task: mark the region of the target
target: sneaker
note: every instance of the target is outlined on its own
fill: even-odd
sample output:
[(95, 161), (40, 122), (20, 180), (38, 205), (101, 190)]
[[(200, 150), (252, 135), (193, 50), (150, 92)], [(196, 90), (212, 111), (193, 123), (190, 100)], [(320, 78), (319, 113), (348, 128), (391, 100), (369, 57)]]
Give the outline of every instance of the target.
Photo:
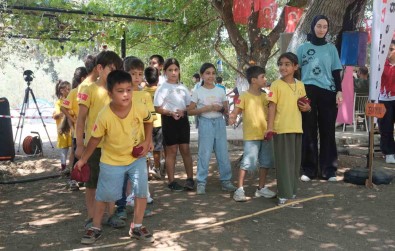
[(329, 180), (327, 181), (332, 182), (337, 182), (337, 178), (334, 176), (327, 179)]
[(237, 188), (229, 181), (223, 181), (222, 184), (222, 190), (225, 191), (234, 192)]
[(145, 241), (146, 242), (150, 242), (150, 243), (154, 242), (154, 238), (152, 234), (143, 226), (139, 227), (137, 227), (132, 229), (131, 227), (129, 231), (129, 236), (132, 238), (134, 238)]
[(266, 186), (260, 189), (257, 189), (255, 193), (255, 197), (273, 198), (276, 196), (276, 193), (272, 191), (267, 187)]
[(115, 213), (114, 215), (113, 215), (108, 219), (107, 224), (108, 225), (114, 228), (122, 228), (126, 226), (126, 222), (118, 217)]
[(84, 227), (85, 230), (87, 230), (91, 228), (92, 226), (93, 228), (93, 218), (88, 218), (90, 219), (85, 220)]
[(294, 199), (289, 199), (279, 198), (278, 202), (278, 206), (282, 206), (292, 208), (299, 209), (303, 208), (303, 204), (299, 203), (295, 202), (297, 203), (293, 202), (296, 200)]
[(184, 186), (186, 190), (192, 191), (193, 189), (194, 191), (194, 183), (195, 185), (193, 178), (187, 178)]
[(123, 220), (127, 220), (127, 214), (126, 210), (124, 210), (116, 212), (116, 216), (120, 219)]
[(386, 160), (384, 161), (388, 164), (395, 164), (395, 159), (394, 154), (389, 154), (391, 155), (386, 155)]
[(81, 239), (81, 244), (93, 244), (97, 239), (101, 237), (102, 230), (98, 228), (92, 227), (90, 228), (89, 228)]
[(300, 181), (307, 182), (311, 181), (311, 179), (307, 176), (306, 175), (302, 175), (300, 179), (302, 180)]
[(168, 183), (168, 188), (172, 191), (179, 192), (184, 191), (184, 187), (183, 187), (180, 185), (175, 181), (171, 182), (169, 185)]
[(205, 185), (203, 184), (199, 184), (197, 185), (196, 194), (198, 195), (202, 195), (206, 194), (205, 189)]
[[(147, 204), (152, 204), (154, 200), (150, 195), (148, 198), (147, 196)], [(134, 201), (134, 200), (133, 199), (133, 201)]]
[(247, 201), (247, 199), (245, 195), (244, 189), (241, 187), (239, 188), (234, 192), (233, 199), (237, 202), (243, 202)]
[(126, 198), (126, 206), (134, 207), (134, 196), (135, 195), (131, 194)]
[(68, 182), (68, 186), (70, 191), (79, 191), (79, 187), (77, 182), (74, 180), (69, 180)]

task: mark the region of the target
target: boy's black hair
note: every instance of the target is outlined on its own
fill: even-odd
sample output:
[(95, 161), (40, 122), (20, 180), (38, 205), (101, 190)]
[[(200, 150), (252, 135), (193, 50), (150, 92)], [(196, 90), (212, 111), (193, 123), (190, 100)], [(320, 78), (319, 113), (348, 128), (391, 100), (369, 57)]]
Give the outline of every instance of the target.
[(127, 83), (131, 83), (132, 81), (131, 75), (129, 73), (122, 70), (115, 70), (108, 74), (107, 79), (107, 90), (111, 93), (113, 89), (116, 84)]
[(88, 74), (88, 73), (85, 67), (79, 67), (75, 69), (74, 75), (72, 81), (72, 87), (73, 89), (77, 87), (78, 87), (79, 83), (80, 85), (82, 81), (82, 78), (86, 78)]
[(221, 84), (222, 84), (223, 80), (222, 77), (216, 77), (216, 83)]
[(265, 74), (265, 69), (259, 66), (250, 66), (246, 71), (246, 77), (249, 84), (251, 84), (252, 78), (258, 78), (259, 75), (264, 74)]
[(195, 78), (200, 80), (200, 76), (199, 73), (196, 73), (192, 76)]
[(128, 57), (126, 57), (123, 62), (123, 70), (127, 72), (128, 72), (135, 69), (144, 71), (144, 64), (142, 60), (136, 57), (132, 56)]
[(159, 70), (157, 68), (153, 67), (147, 67), (144, 71), (144, 75), (146, 80), (149, 85), (154, 85), (158, 84), (159, 80)]
[(154, 58), (156, 58), (159, 64), (159, 65), (163, 65), (164, 63), (164, 59), (161, 55), (155, 54), (153, 55), (148, 59), (151, 60)]
[(103, 68), (107, 66), (108, 65), (112, 65), (113, 63), (115, 67), (118, 71), (118, 69), (122, 69), (122, 60), (115, 52), (111, 51), (101, 51), (96, 57), (96, 65), (98, 65), (100, 64)]
[(84, 63), (85, 67), (88, 74), (89, 74), (93, 71), (96, 66), (96, 56), (92, 55), (89, 55), (85, 58)]
[(391, 40), (391, 44), (395, 44), (395, 40)]

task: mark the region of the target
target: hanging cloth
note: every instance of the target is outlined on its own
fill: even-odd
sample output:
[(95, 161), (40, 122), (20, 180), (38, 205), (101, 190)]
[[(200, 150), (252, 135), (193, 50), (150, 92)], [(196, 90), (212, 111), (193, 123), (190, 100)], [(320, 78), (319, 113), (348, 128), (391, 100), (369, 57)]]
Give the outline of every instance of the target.
[(251, 14), (252, 1), (248, 0), (234, 0), (233, 3), (233, 12), (234, 22), (237, 24), (246, 24), (248, 23), (248, 19)]
[(285, 32), (290, 33), (294, 32), (298, 23), (300, 19), (303, 14), (303, 9), (295, 7), (287, 6), (285, 6), (285, 19), (286, 27)]
[(262, 28), (273, 29), (274, 27), (274, 23), (277, 17), (277, 13), (278, 5), (274, 0), (269, 0), (271, 1), (265, 1), (265, 6), (264, 4), (263, 9), (259, 10), (258, 22), (257, 26), (258, 28)]

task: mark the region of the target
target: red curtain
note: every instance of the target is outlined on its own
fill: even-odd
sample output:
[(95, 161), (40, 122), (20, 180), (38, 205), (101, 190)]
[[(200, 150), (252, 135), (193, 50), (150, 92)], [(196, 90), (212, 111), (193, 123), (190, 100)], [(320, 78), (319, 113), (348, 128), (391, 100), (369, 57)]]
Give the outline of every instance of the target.
[(267, 0), (269, 1), (265, 1), (265, 6), (264, 4), (263, 9), (259, 10), (258, 22), (257, 27), (260, 28), (264, 28), (273, 29), (274, 27), (274, 23), (277, 17), (277, 13), (278, 5), (274, 0)]
[(291, 33), (295, 31), (297, 25), (300, 19), (303, 14), (303, 9), (295, 7), (287, 6), (285, 6), (285, 19), (286, 27), (285, 32)]
[(254, 12), (257, 12), (269, 6), (275, 2), (275, 0), (253, 0), (254, 4)]
[(246, 24), (248, 23), (248, 19), (251, 14), (252, 1), (248, 0), (234, 0), (233, 3), (233, 15), (235, 23), (240, 24)]

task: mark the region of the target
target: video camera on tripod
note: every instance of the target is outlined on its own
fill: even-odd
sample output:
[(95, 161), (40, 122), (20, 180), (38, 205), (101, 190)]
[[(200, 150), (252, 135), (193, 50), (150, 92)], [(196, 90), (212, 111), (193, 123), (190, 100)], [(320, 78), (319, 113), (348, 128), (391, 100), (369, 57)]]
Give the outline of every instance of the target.
[(28, 83), (26, 84), (30, 85), (30, 82), (33, 81), (34, 76), (32, 71), (30, 70), (25, 70), (23, 74), (24, 80)]

